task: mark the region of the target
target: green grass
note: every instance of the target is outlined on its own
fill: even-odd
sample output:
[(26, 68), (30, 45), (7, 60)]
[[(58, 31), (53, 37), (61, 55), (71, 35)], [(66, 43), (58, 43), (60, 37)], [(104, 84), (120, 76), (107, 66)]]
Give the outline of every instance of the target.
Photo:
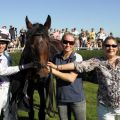
[(84, 87), (86, 98), (87, 112), (87, 120), (97, 120), (96, 105), (97, 100), (96, 99), (98, 85), (96, 84), (85, 81), (84, 82)]
[(19, 63), (20, 58), (21, 54), (21, 52), (13, 52), (15, 53), (10, 53), (10, 54), (12, 58), (12, 64), (14, 65), (18, 65)]
[(103, 56), (103, 50), (78, 50), (80, 51), (76, 51), (81, 55), (82, 55), (82, 56), (84, 60), (89, 59), (93, 57), (98, 57)]
[[(84, 82), (84, 88), (86, 99), (87, 110), (86, 117), (87, 115), (87, 120), (97, 120), (96, 105), (96, 103), (97, 99), (96, 101), (97, 90), (97, 86), (98, 88), (97, 84), (92, 83), (85, 81)], [(39, 105), (38, 102), (39, 104), (39, 97), (37, 91), (35, 91), (34, 94), (34, 104)], [(20, 117), (24, 118), (28, 116), (27, 113), (27, 112), (20, 111), (19, 114)], [(34, 108), (35, 112), (35, 120), (38, 120), (37, 113), (38, 115), (38, 107), (36, 107)], [(59, 120), (58, 115), (57, 115), (53, 118), (48, 118), (48, 120)]]

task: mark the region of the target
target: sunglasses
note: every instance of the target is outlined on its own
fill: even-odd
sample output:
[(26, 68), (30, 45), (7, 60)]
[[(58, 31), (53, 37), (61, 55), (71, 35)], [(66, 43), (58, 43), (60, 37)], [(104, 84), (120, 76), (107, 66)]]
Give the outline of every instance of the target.
[(111, 44), (113, 45), (107, 44), (105, 44), (105, 47), (110, 47), (115, 48), (119, 45)]
[(68, 44), (69, 42), (69, 45), (74, 45), (76, 43), (73, 41), (62, 40), (63, 44)]

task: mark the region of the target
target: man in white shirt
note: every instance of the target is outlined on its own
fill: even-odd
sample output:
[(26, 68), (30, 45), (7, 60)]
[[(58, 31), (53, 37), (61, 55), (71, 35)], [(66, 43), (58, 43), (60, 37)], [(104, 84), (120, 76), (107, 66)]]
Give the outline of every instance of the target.
[(107, 35), (102, 27), (101, 29), (100, 27), (100, 30), (97, 34), (96, 36), (98, 47), (102, 47), (102, 44), (105, 39), (107, 36)]

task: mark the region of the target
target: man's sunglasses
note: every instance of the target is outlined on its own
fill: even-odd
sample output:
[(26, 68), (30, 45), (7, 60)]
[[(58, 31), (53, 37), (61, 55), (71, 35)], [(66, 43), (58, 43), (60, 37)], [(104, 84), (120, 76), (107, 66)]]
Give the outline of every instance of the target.
[(63, 39), (63, 41), (62, 39), (63, 44), (68, 44), (69, 42), (69, 45), (74, 45), (75, 43), (75, 41), (68, 41)]
[(115, 48), (119, 45), (112, 44), (112, 45), (109, 44), (105, 44), (105, 47), (111, 47)]

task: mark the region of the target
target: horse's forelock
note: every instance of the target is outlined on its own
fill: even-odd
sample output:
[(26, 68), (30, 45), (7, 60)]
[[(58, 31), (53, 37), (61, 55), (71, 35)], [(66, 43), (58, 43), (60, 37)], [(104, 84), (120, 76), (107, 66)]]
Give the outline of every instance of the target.
[(27, 33), (27, 37), (28, 37), (40, 34), (45, 34), (45, 36), (48, 36), (48, 32), (42, 24), (36, 23), (34, 24), (33, 25), (32, 29), (28, 29)]

